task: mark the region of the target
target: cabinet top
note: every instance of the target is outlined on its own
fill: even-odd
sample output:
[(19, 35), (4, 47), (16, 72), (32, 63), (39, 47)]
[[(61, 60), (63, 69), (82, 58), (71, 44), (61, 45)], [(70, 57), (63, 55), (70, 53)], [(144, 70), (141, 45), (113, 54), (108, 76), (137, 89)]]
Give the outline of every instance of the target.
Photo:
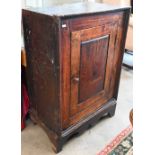
[(83, 2), (79, 3), (75, 3), (60, 5), (50, 7), (34, 8), (27, 8), (23, 10), (27, 10), (35, 12), (52, 16), (64, 17), (71, 16), (75, 16), (89, 14), (95, 13), (108, 12), (112, 11), (121, 10), (129, 9), (131, 7), (127, 6), (111, 5), (103, 3), (89, 2)]

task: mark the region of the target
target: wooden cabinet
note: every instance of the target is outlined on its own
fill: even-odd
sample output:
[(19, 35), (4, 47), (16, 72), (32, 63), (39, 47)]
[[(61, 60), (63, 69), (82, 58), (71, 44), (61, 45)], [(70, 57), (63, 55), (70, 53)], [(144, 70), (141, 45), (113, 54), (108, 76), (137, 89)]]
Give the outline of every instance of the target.
[(64, 142), (72, 135), (81, 132), (94, 123), (106, 113), (113, 117), (115, 111), (121, 67), (127, 28), (130, 9), (127, 7), (116, 7), (103, 4), (87, 2), (85, 3), (78, 3), (39, 9), (23, 10), (23, 24), (24, 30), (25, 46), (27, 53), (27, 62), (29, 93), (31, 104), (30, 112), (32, 120), (40, 124), (44, 128), (52, 142), (54, 150), (58, 153), (60, 151)]

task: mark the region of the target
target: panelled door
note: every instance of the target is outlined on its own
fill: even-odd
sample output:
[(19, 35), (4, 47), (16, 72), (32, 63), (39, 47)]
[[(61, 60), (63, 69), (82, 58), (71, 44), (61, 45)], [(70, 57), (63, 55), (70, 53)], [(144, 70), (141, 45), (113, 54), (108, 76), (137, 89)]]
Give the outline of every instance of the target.
[(70, 84), (68, 90), (70, 89), (70, 94), (68, 94), (68, 108), (69, 126), (77, 122), (83, 118), (96, 111), (96, 110), (110, 99), (112, 98), (113, 92), (111, 88), (114, 84), (114, 78), (113, 78), (115, 70), (113, 66), (114, 65), (115, 49), (118, 25), (116, 21), (112, 23), (110, 22), (105, 24), (93, 27), (80, 30), (74, 30), (69, 32), (70, 36), (70, 61), (67, 63), (71, 65), (69, 71), (70, 77), (67, 79), (70, 80)]

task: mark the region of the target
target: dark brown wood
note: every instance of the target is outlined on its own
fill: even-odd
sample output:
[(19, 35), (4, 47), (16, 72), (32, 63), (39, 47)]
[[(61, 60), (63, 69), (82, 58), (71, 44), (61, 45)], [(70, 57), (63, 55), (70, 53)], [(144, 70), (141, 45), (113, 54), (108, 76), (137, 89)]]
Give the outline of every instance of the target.
[(59, 53), (58, 30), (59, 26), (58, 24), (59, 20), (55, 17), (46, 16), (42, 16), (39, 14), (31, 12), (24, 10), (23, 13), (23, 23), (24, 29), (25, 45), (27, 57), (27, 68), (28, 76), (29, 94), (31, 102), (31, 108), (35, 110), (42, 121), (51, 129), (55, 132), (58, 132), (60, 129), (60, 114), (59, 93), (60, 95), (59, 86), (60, 77), (59, 62)]
[(101, 91), (104, 90), (105, 74), (105, 73), (107, 58), (108, 49), (109, 35), (105, 35), (105, 36), (89, 40), (90, 41), (85, 41), (81, 43), (81, 48), (80, 67), (80, 74), (79, 93), (78, 91), (79, 97), (79, 103), (95, 95)]
[(61, 7), (61, 12), (59, 6), (46, 9), (39, 9), (23, 10), (23, 24), (24, 30), (25, 46), (27, 53), (27, 69), (29, 93), (31, 104), (30, 114), (33, 121), (39, 123), (47, 133), (53, 145), (55, 152), (59, 152), (62, 148), (62, 146), (69, 137), (77, 133), (80, 133), (93, 124), (104, 115), (107, 114), (111, 117), (115, 114), (116, 102), (117, 97), (121, 66), (126, 34), (129, 15), (129, 7), (110, 7), (109, 5), (94, 3), (78, 3), (76, 4), (69, 4)]
[(120, 34), (121, 37), (122, 35), (122, 39), (120, 44), (121, 44), (119, 49), (117, 50), (120, 50), (117, 60), (119, 60), (115, 63), (117, 63), (116, 75), (115, 82), (116, 80), (115, 85), (114, 97), (117, 99), (118, 95), (119, 85), (120, 81), (121, 69), (123, 58), (125, 47), (126, 38), (127, 34), (128, 26), (129, 21), (130, 9), (129, 9), (125, 11), (124, 14), (122, 21), (122, 24), (120, 21), (120, 24), (122, 28), (120, 31), (121, 31)]

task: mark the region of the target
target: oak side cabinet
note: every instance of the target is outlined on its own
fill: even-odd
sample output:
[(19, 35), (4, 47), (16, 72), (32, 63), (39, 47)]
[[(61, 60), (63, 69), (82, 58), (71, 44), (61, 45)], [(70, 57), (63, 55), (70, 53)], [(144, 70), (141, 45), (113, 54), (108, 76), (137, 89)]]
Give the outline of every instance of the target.
[(36, 123), (40, 124), (46, 132), (51, 140), (53, 149), (57, 152), (61, 151), (63, 145), (69, 137), (75, 134), (80, 133), (96, 122), (106, 114), (113, 116), (115, 112), (122, 61), (130, 11), (130, 7), (113, 6), (98, 3), (88, 2), (76, 3), (44, 8), (22, 9), (22, 16), (24, 37), (27, 59), (27, 68), (28, 90), (31, 104), (30, 111), (31, 119)]

